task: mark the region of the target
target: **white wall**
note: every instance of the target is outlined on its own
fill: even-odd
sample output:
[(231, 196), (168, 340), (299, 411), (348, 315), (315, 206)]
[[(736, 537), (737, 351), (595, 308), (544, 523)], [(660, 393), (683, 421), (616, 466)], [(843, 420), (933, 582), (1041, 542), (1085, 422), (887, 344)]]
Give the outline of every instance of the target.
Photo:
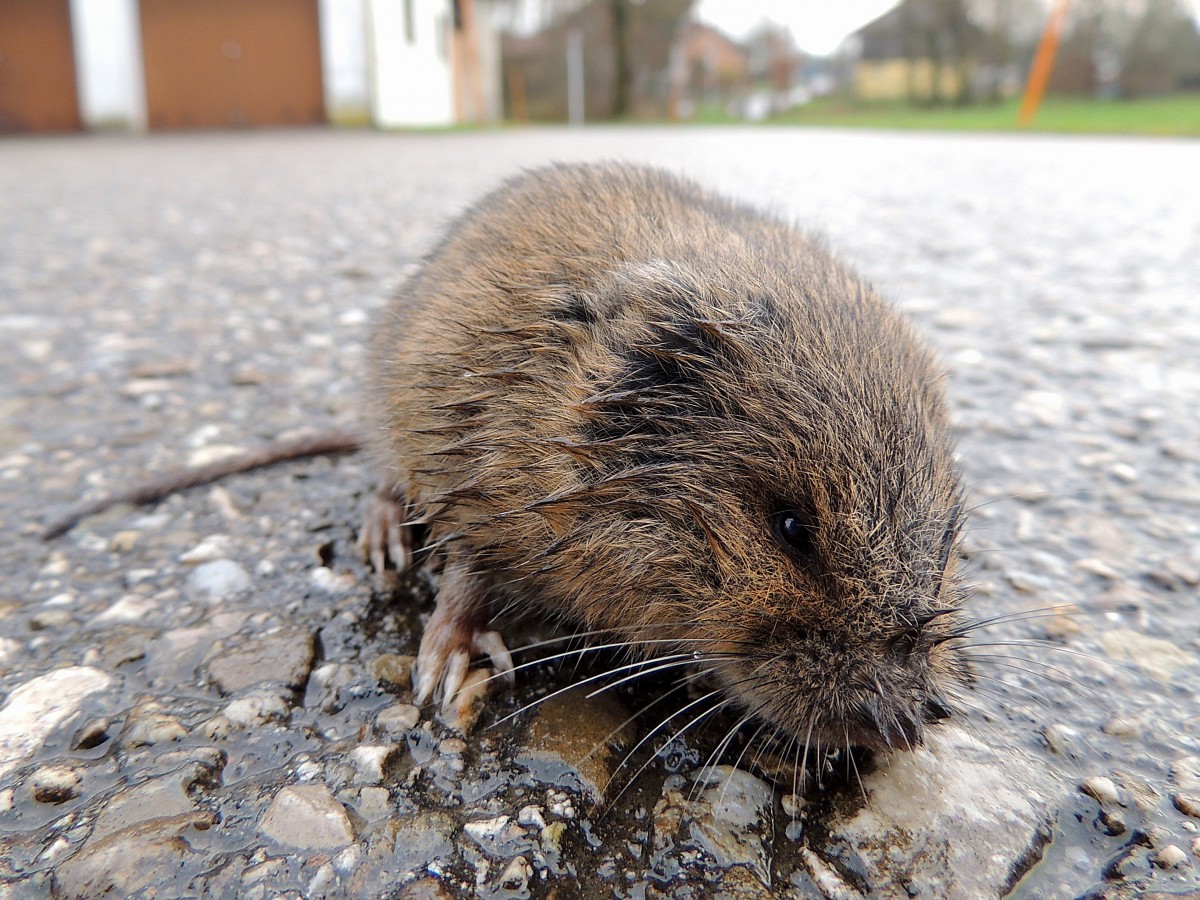
[(330, 122), (337, 124), (365, 124), (371, 120), (370, 90), (367, 67), (366, 12), (365, 0), (320, 0), (319, 7), (321, 35), (322, 70), (326, 108)]
[(77, 80), (81, 117), (86, 128), (144, 130), (146, 121), (143, 73), (137, 0), (71, 0), (70, 5)]
[[(452, 124), (454, 118), (449, 31), (452, 27), (451, 0), (368, 0), (367, 28), (372, 78), (371, 90), (373, 118), (377, 126), (385, 128)], [(406, 3), (411, 4), (413, 32), (411, 43), (406, 32)]]

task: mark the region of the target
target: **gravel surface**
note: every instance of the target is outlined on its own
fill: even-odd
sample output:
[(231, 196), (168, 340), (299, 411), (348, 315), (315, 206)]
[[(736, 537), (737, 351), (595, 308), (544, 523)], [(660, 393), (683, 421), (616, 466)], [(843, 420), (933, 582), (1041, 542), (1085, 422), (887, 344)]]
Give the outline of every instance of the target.
[[(1194, 142), (824, 132), (777, 129), (618, 129), (419, 135), (323, 132), (0, 141), (0, 737), (0, 897), (121, 895), (613, 897), (1121, 897), (1200, 890), (1200, 214)], [(413, 707), (408, 672), (432, 598), (428, 578), (378, 583), (354, 554), (358, 510), (372, 479), (363, 458), (317, 459), (228, 479), (141, 510), (114, 509), (48, 545), (38, 539), (44, 522), (75, 503), (181, 463), (198, 464), (304, 427), (354, 426), (369, 321), (448, 218), (506, 175), (544, 161), (603, 158), (659, 163), (813, 226), (919, 323), (944, 355), (973, 503), (968, 559), (976, 618), (1006, 617), (971, 636), (982, 677), (959, 716), (924, 748), (889, 759), (829, 759), (819, 787), (799, 797), (761, 751), (738, 741), (706, 768), (722, 729), (668, 742), (653, 714), (628, 721), (656, 692), (654, 684), (585, 697), (586, 666), (532, 665), (511, 693), (478, 678), (468, 701), (445, 713)], [(547, 637), (542, 622), (506, 625), (511, 648)]]

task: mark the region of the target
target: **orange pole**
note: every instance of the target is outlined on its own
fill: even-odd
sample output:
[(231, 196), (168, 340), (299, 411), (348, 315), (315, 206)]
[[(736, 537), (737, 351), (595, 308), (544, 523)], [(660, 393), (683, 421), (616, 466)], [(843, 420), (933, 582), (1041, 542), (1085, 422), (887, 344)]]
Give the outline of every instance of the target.
[(1019, 127), (1026, 128), (1032, 124), (1041, 104), (1050, 75), (1052, 71), (1063, 25), (1072, 0), (1058, 0), (1049, 17), (1033, 60), (1018, 115)]

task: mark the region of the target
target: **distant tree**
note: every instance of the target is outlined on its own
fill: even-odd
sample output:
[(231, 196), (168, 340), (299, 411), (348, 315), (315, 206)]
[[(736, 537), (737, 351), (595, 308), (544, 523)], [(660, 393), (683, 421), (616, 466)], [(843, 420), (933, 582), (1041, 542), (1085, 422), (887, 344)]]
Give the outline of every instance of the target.
[(1004, 97), (1007, 79), (1014, 70), (1026, 66), (1031, 58), (1040, 33), (1046, 7), (1038, 0), (972, 0), (969, 7), (971, 20), (981, 29), (977, 47), (978, 71), (976, 81), (979, 97), (996, 103)]
[(1148, 0), (1143, 13), (1138, 19), (1122, 55), (1119, 82), (1120, 94), (1125, 97), (1138, 97), (1169, 93), (1182, 87), (1195, 86), (1200, 80), (1200, 37), (1193, 19), (1177, 0)]
[(502, 43), (502, 62), (508, 87), (518, 83), (531, 120), (563, 120), (567, 113), (566, 78), (566, 29), (580, 28), (584, 41), (585, 115), (590, 120), (637, 115), (664, 117), (668, 111), (671, 54), (694, 0), (525, 0), (526, 5), (510, 19), (533, 33), (509, 33)]

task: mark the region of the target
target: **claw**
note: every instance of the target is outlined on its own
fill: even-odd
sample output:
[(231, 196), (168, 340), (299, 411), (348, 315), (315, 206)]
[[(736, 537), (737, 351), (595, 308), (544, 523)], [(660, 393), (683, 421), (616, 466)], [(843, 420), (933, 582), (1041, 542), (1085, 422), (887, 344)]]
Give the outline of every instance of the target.
[(488, 656), (495, 671), (495, 675), (507, 684), (512, 685), (515, 681), (513, 660), (499, 632), (495, 631), (490, 631), (477, 634), (475, 642), (480, 651)]
[(458, 563), (447, 563), (439, 590), (437, 606), (424, 631), (415, 668), (414, 686), (417, 704), (423, 704), (432, 699), (441, 703), (444, 710), (450, 708), (468, 676), (471, 658), (486, 655), (499, 676), (509, 683), (513, 681), (514, 662), (499, 633), (486, 627), (489, 621), (487, 590), (483, 578)]
[(367, 504), (358, 543), (359, 549), (377, 572), (383, 572), (389, 557), (398, 572), (404, 572), (412, 562), (412, 530), (407, 524), (407, 511), (403, 503), (395, 498), (390, 490), (381, 488), (372, 495)]

